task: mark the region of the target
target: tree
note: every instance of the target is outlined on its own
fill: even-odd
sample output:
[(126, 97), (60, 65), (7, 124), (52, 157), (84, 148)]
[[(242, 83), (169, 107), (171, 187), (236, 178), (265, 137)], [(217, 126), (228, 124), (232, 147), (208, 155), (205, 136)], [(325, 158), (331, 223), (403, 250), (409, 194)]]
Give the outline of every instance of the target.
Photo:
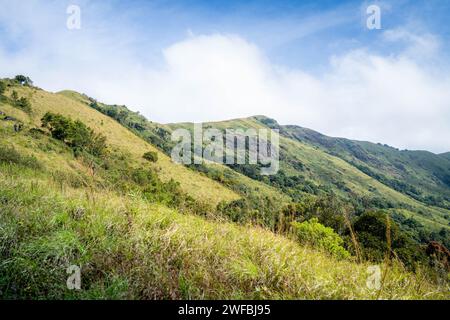
[(363, 253), (366, 259), (373, 261), (380, 261), (386, 257), (390, 257), (394, 254), (407, 266), (413, 269), (418, 262), (424, 263), (426, 259), (425, 253), (412, 239), (409, 235), (401, 231), (396, 223), (385, 213), (381, 211), (367, 211), (357, 218), (354, 223), (353, 228), (363, 249)]
[(151, 162), (157, 162), (158, 160), (158, 154), (156, 152), (150, 151), (145, 153), (144, 152), (143, 158)]
[(28, 77), (23, 75), (17, 75), (14, 79), (14, 80), (22, 85), (30, 86), (33, 85), (33, 81)]

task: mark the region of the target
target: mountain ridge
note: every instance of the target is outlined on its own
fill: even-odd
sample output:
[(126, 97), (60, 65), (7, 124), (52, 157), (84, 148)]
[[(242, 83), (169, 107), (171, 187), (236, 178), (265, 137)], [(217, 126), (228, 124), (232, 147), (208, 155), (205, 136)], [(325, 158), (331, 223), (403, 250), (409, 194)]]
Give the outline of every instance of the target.
[[(391, 187), (397, 183), (395, 179), (384, 180), (365, 168), (353, 163), (340, 154), (334, 154), (311, 143), (300, 141), (286, 132), (286, 128), (302, 128), (297, 126), (281, 126), (274, 120), (262, 115), (250, 117), (204, 123), (205, 126), (214, 126), (222, 130), (229, 128), (280, 128), (282, 140), (288, 144), (288, 149), (282, 147), (282, 154), (288, 154), (288, 162), (282, 164), (281, 175), (287, 179), (298, 186), (305, 185), (299, 189), (295, 186), (287, 188), (281, 184), (276, 188), (294, 199), (306, 193), (321, 194), (332, 192), (336, 192), (350, 199), (356, 205), (353, 194), (363, 198), (369, 196), (369, 206), (373, 205), (377, 208), (392, 208), (403, 214), (405, 209), (408, 217), (414, 212), (412, 216), (432, 229), (437, 230), (441, 228), (449, 229), (447, 219), (449, 212), (445, 207), (447, 200), (437, 199), (444, 203), (444, 208), (434, 206), (437, 200), (431, 198), (430, 203), (424, 203), (422, 198), (413, 197), (402, 189), (411, 187), (400, 184), (396, 189)], [(170, 141), (171, 130), (178, 128), (192, 129), (192, 123), (159, 124), (148, 120), (137, 112), (130, 111), (126, 106), (107, 105), (85, 96), (84, 103), (99, 111), (112, 117), (146, 140), (156, 145), (168, 155), (174, 143)], [(264, 179), (250, 166), (237, 166), (230, 168), (238, 174), (238, 178), (234, 178), (235, 183), (239, 179), (238, 186), (231, 182), (231, 188), (245, 195), (249, 182), (259, 184), (253, 190), (264, 188), (261, 184), (271, 186), (276, 183), (280, 173), (274, 178)], [(224, 183), (222, 176), (236, 175), (220, 166), (212, 170), (208, 165), (190, 167)], [(309, 163), (311, 167), (304, 171), (303, 162)], [(244, 181), (246, 175), (252, 179)], [(274, 191), (268, 191), (264, 194), (268, 195)]]

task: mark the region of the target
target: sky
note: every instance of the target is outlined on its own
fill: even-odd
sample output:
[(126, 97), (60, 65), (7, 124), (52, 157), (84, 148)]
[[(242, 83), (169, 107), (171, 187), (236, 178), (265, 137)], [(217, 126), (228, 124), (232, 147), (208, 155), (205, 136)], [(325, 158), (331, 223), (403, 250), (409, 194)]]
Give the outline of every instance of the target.
[[(17, 74), (29, 75), (40, 88), (55, 92), (67, 89), (79, 91), (105, 103), (127, 105), (131, 110), (138, 111), (150, 120), (165, 123), (192, 121), (197, 122), (215, 121), (263, 114), (275, 119), (281, 124), (294, 124), (313, 129), (327, 135), (383, 143), (402, 149), (431, 151), (437, 153), (450, 151), (450, 25), (447, 18), (450, 13), (450, 0), (346, 1), (255, 1), (198, 1), (28, 0), (20, 1), (0, 0), (0, 77), (11, 77)], [(375, 4), (380, 10), (380, 29), (367, 28), (367, 7)], [(80, 28), (67, 28), (76, 16), (66, 10), (73, 4), (80, 9)]]

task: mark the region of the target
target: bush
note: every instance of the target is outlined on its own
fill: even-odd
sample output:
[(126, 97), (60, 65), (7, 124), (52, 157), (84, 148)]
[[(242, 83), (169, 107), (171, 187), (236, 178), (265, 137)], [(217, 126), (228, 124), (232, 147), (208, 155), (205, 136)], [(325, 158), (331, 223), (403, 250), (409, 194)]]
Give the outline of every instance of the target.
[(22, 97), (15, 101), (15, 106), (25, 111), (26, 112), (31, 112), (31, 104), (27, 98), (23, 97)]
[(11, 100), (12, 99), (14, 104), (16, 104), (19, 98), (17, 93), (14, 89), (11, 96)]
[(301, 223), (297, 222), (293, 222), (292, 225), (293, 229), (298, 241), (303, 244), (308, 244), (325, 251), (329, 253), (333, 256), (339, 259), (345, 259), (350, 257), (350, 253), (342, 246), (344, 242), (342, 238), (337, 234), (336, 234), (332, 228), (326, 227), (318, 222), (318, 218), (314, 218)]
[(148, 152), (146, 152), (143, 156), (143, 158), (151, 162), (157, 162), (158, 160), (158, 154), (156, 152), (150, 151)]
[(26, 112), (30, 112), (31, 110), (31, 104), (27, 98), (23, 97), (19, 97), (16, 91), (14, 89), (11, 96), (11, 97), (13, 105), (18, 108), (19, 108), (25, 111)]
[(288, 205), (282, 210), (286, 220), (290, 219), (300, 221), (310, 220), (312, 218), (317, 218), (319, 223), (336, 231), (339, 235), (343, 235), (347, 229), (343, 213), (344, 203), (335, 196), (329, 195), (325, 196), (305, 196), (299, 201)]
[(0, 95), (3, 95), (6, 90), (6, 86), (4, 82), (2, 81), (0, 81)]
[(100, 134), (96, 133), (79, 120), (73, 121), (70, 119), (58, 114), (46, 113), (42, 119), (42, 127), (47, 128), (50, 132), (53, 138), (60, 140), (72, 148), (76, 155), (84, 151), (90, 154), (98, 157), (103, 155), (106, 150), (106, 137)]

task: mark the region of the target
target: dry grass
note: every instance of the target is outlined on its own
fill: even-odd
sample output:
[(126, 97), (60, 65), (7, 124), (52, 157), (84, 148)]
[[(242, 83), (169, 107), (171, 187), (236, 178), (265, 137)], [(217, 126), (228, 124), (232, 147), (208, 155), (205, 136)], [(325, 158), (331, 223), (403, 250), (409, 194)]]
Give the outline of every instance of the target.
[[(368, 265), (350, 260), (338, 261), (324, 253), (302, 246), (287, 238), (251, 225), (241, 226), (232, 223), (213, 221), (189, 214), (184, 214), (160, 205), (147, 203), (140, 194), (132, 193), (121, 195), (113, 191), (95, 189), (85, 167), (62, 145), (51, 139), (32, 139), (24, 133), (15, 134), (8, 123), (2, 121), (0, 128), (2, 143), (12, 145), (22, 154), (35, 156), (46, 169), (42, 171), (13, 164), (0, 163), (0, 291), (3, 298), (77, 298), (100, 299), (108, 298), (155, 299), (173, 298), (218, 299), (376, 299), (448, 299), (448, 289), (431, 283), (420, 272), (412, 275), (393, 262), (386, 266), (382, 290), (369, 290), (366, 285)], [(28, 95), (35, 110), (31, 117), (13, 108), (3, 105), (0, 109), (20, 119), (28, 126), (39, 126), (41, 115), (49, 111), (80, 119), (91, 127), (107, 136), (110, 145), (124, 153), (136, 164), (143, 163), (142, 153), (155, 149), (115, 122), (83, 104), (79, 96), (71, 97), (18, 87), (19, 95)], [(236, 199), (237, 195), (219, 184), (183, 167), (172, 164), (167, 157), (159, 153), (160, 174), (164, 178), (179, 181), (183, 189), (197, 199), (211, 203)], [(73, 263), (82, 267), (82, 290), (77, 293), (66, 289), (66, 268)]]
[[(62, 190), (53, 182), (12, 177), (2, 169), (0, 186), (3, 201), (10, 199), (0, 210), (2, 230), (12, 230), (10, 234), (2, 235), (5, 243), (12, 243), (7, 239), (20, 239), (18, 243), (13, 242), (7, 250), (12, 253), (0, 269), (3, 279), (7, 276), (18, 283), (28, 283), (29, 291), (19, 293), (24, 297), (39, 298), (97, 298), (102, 297), (144, 299), (179, 298), (202, 299), (373, 299), (414, 299), (449, 298), (442, 289), (426, 281), (424, 277), (407, 273), (399, 265), (390, 265), (381, 291), (367, 289), (367, 265), (349, 261), (338, 261), (329, 256), (257, 227), (208, 221), (196, 216), (180, 214), (162, 206), (149, 204), (136, 195), (121, 197), (111, 192), (101, 193), (67, 187)], [(75, 294), (65, 289), (65, 268), (71, 264), (82, 264), (84, 290)], [(20, 271), (13, 272), (4, 266), (20, 267)]]
[(30, 98), (33, 108), (32, 116), (30, 117), (21, 111), (11, 107), (4, 106), (5, 111), (21, 120), (28, 125), (39, 127), (42, 116), (47, 112), (59, 113), (74, 119), (79, 119), (98, 132), (100, 132), (106, 136), (109, 145), (129, 155), (131, 161), (145, 164), (145, 160), (142, 159), (142, 155), (148, 151), (154, 151), (158, 153), (158, 161), (157, 165), (160, 170), (160, 178), (165, 181), (172, 179), (179, 182), (182, 190), (191, 196), (195, 199), (215, 205), (221, 201), (231, 201), (240, 198), (235, 192), (210, 179), (172, 162), (170, 158), (125, 128), (114, 120), (98, 112), (82, 102), (82, 96), (80, 95), (71, 98), (64, 94), (54, 94), (39, 90), (22, 87), (13, 88), (18, 92), (19, 96), (26, 96)]

